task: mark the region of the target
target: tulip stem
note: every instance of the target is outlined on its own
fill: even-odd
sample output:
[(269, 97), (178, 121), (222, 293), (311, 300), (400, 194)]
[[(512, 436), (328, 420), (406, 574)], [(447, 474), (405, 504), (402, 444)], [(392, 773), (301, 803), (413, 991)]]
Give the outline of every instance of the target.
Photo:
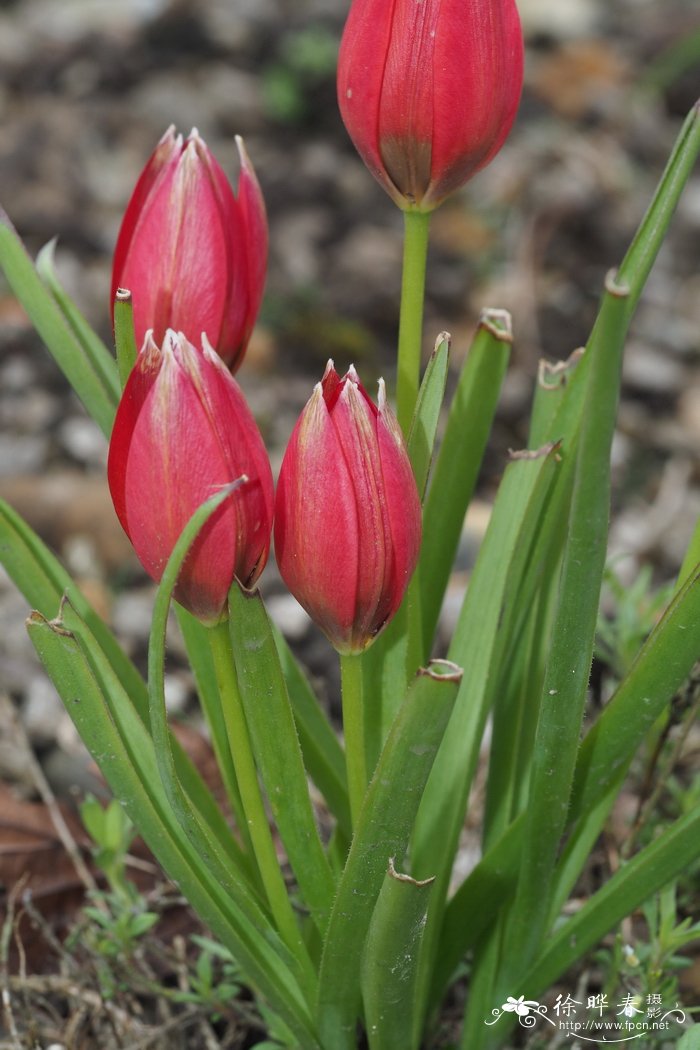
[(123, 389), (137, 359), (138, 351), (135, 336), (133, 314), (132, 296), (129, 290), (118, 288), (116, 294), (114, 304), (114, 332), (118, 371), (121, 388)]
[(403, 431), (407, 437), (411, 424), (419, 388), (422, 342), (424, 297), (430, 213), (407, 210), (404, 214), (405, 221), (402, 284), (398, 344), (397, 415)]
[(340, 655), (342, 696), (343, 726), (345, 742), (347, 776), (352, 825), (356, 827), (367, 786), (367, 769), (365, 749), (365, 727), (361, 654), (348, 653)]
[(311, 965), (292, 908), (280, 867), (261, 792), (249, 733), (242, 702), (227, 621), (209, 628), (211, 648), (230, 748), (253, 849), (272, 914), (283, 939), (307, 971)]

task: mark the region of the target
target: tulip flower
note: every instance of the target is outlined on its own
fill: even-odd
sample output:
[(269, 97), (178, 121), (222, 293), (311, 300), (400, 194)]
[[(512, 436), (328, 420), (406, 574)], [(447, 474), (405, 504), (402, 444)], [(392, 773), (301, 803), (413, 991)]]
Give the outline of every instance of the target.
[(373, 404), (352, 367), (341, 380), (331, 362), (300, 416), (284, 456), (276, 497), (275, 548), (279, 570), (288, 588), (341, 653), (359, 652), (366, 648), (397, 611), (417, 561), (421, 534), (420, 501), (400, 427), (386, 402), (384, 383), (380, 379), (378, 406)]
[(338, 98), (342, 117), (350, 136), (367, 167), (401, 208), (429, 212), (493, 158), (509, 134), (519, 103), (523, 73), (523, 46), (519, 16), (513, 0), (353, 0), (341, 43), (338, 68)]
[(118, 286), (132, 291), (136, 342), (142, 346), (147, 330), (152, 330), (156, 344), (161, 344), (168, 328), (183, 332), (189, 340), (198, 344), (202, 333), (234, 372), (245, 352), (261, 303), (266, 271), (268, 236), (264, 203), (255, 174), (240, 137), (236, 139), (241, 162), (237, 198), (224, 173), (195, 129), (184, 142), (172, 126), (161, 140), (138, 181), (122, 221), (115, 251), (112, 286), (112, 303)]
[(201, 351), (189, 343), (182, 333), (168, 331), (160, 348), (149, 332), (124, 390), (117, 412), (109, 448), (108, 479), (115, 510), (144, 568), (154, 580), (159, 581), (178, 538), (194, 511), (220, 487), (244, 475), (248, 479), (212, 515), (195, 541), (184, 564), (175, 591), (175, 599), (204, 622), (215, 622), (221, 617), (234, 576), (249, 587), (261, 573), (269, 553), (274, 498), (271, 472), (263, 441), (237, 382), (204, 337)]

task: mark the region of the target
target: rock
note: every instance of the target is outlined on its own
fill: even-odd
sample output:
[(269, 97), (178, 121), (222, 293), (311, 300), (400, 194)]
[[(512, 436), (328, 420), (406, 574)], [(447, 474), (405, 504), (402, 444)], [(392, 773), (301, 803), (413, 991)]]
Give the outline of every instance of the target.
[(30, 740), (35, 746), (42, 747), (55, 742), (61, 735), (61, 723), (68, 718), (54, 686), (44, 673), (40, 672), (32, 677), (28, 684), (22, 711), (23, 721)]
[(311, 621), (307, 613), (291, 594), (280, 594), (269, 597), (266, 601), (267, 610), (272, 620), (289, 641), (299, 641), (307, 634)]

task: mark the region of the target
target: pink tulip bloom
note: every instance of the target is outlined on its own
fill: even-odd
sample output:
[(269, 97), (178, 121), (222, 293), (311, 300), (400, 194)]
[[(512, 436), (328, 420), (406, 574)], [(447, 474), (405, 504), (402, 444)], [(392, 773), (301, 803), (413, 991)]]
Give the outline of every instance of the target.
[(181, 334), (168, 330), (160, 348), (150, 333), (128, 380), (117, 411), (109, 449), (108, 482), (116, 512), (145, 570), (158, 582), (176, 542), (194, 511), (221, 487), (246, 474), (248, 480), (214, 512), (195, 541), (181, 571), (174, 598), (205, 622), (216, 622), (224, 612), (228, 591), (235, 577), (250, 587), (265, 566), (269, 551), (274, 499), (270, 466), (260, 433), (237, 382), (205, 339), (202, 350), (197, 349)]
[(198, 346), (202, 332), (233, 372), (241, 363), (259, 310), (265, 282), (268, 244), (267, 220), (261, 191), (241, 138), (236, 138), (240, 159), (239, 195), (235, 196), (225, 174), (195, 129), (185, 142), (172, 126), (161, 140), (138, 181), (122, 221), (113, 263), (112, 304), (118, 287), (132, 291), (137, 345), (142, 345), (147, 331), (152, 330), (156, 343), (161, 344), (168, 328), (181, 332)]
[(289, 589), (340, 652), (359, 652), (366, 648), (397, 611), (417, 561), (421, 535), (421, 505), (401, 430), (386, 402), (384, 383), (380, 380), (378, 406), (373, 404), (352, 367), (341, 380), (330, 361), (326, 372), (300, 416), (285, 453), (276, 496), (275, 547), (279, 570)]
[(338, 97), (341, 114), (350, 136), (367, 167), (401, 208), (430, 211), (489, 162), (502, 147), (513, 123), (520, 98), (523, 75), (523, 44), (519, 16), (513, 0), (353, 0), (341, 43), (338, 68)]

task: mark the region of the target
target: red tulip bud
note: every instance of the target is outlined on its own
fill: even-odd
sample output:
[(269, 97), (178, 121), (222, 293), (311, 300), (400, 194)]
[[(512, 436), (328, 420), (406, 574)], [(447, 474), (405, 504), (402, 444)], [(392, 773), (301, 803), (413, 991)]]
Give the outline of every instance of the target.
[(184, 332), (186, 337), (198, 345), (202, 332), (233, 371), (241, 362), (260, 307), (266, 274), (268, 235), (264, 203), (257, 180), (241, 139), (236, 139), (240, 157), (240, 179), (236, 198), (225, 174), (195, 129), (184, 143), (172, 126), (161, 140), (138, 181), (126, 211), (118, 237), (113, 266), (112, 303), (118, 286), (132, 291), (137, 345), (142, 345), (147, 331), (152, 329), (156, 343), (161, 343), (168, 328)]
[(294, 430), (282, 464), (276, 498), (275, 547), (279, 570), (289, 589), (340, 652), (358, 652), (366, 648), (397, 611), (417, 561), (421, 534), (421, 505), (400, 427), (386, 402), (383, 380), (379, 385), (378, 407), (373, 404), (352, 367), (341, 380), (330, 361), (322, 382), (317, 385)]
[(341, 114), (350, 136), (369, 169), (401, 208), (430, 211), (493, 158), (508, 135), (517, 111), (523, 79), (523, 45), (519, 18), (514, 0), (353, 0), (340, 48), (338, 71), (338, 95)]
[(158, 582), (180, 534), (195, 510), (221, 487), (246, 474), (248, 480), (214, 512), (195, 541), (182, 568), (175, 592), (176, 599), (199, 619), (212, 622), (220, 619), (234, 575), (245, 585), (251, 585), (263, 570), (269, 551), (274, 496), (271, 472), (263, 441), (237, 382), (204, 338), (202, 351), (193, 347), (182, 334), (168, 330), (161, 349), (149, 334), (126, 385), (118, 408), (109, 449), (108, 480), (117, 515), (146, 571)]

